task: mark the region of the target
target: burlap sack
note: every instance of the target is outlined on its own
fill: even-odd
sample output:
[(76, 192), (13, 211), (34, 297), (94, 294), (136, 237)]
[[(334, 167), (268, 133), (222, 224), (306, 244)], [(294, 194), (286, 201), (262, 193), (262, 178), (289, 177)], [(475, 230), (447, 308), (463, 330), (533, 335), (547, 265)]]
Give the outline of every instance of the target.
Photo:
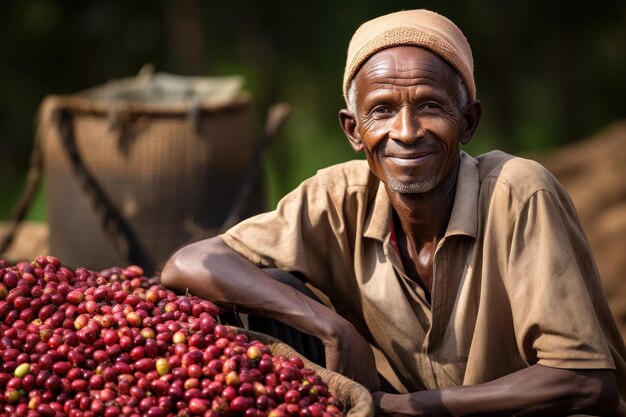
[[(250, 98), (241, 91), (242, 79), (238, 77), (204, 78), (156, 74), (113, 81), (99, 87), (70, 96), (48, 96), (42, 103), (38, 120), (38, 139), (43, 150), (50, 253), (62, 259), (65, 264), (99, 270), (115, 265), (140, 264), (149, 274), (158, 269), (171, 252), (182, 245), (210, 235), (218, 230), (227, 217), (249, 167), (258, 137), (255, 133)], [(264, 206), (262, 188), (255, 186), (243, 217), (259, 212)]]

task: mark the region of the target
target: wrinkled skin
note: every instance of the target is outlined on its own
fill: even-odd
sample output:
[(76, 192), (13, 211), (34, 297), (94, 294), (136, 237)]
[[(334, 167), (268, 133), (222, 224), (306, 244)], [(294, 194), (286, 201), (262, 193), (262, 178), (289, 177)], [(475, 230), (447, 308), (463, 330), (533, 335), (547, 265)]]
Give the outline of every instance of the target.
[(373, 55), (355, 75), (356, 89), (356, 114), (344, 109), (339, 114), (340, 124), (354, 150), (365, 154), (371, 170), (385, 185), (398, 220), (402, 226), (396, 230), (399, 245), (405, 269), (409, 277), (423, 286), (429, 293), (432, 286), (432, 260), (437, 243), (444, 233), (451, 213), (460, 158), (458, 145), (470, 143), (479, 122), (481, 113), (480, 103), (475, 101), (462, 105), (458, 92), (456, 72), (436, 54), (422, 48), (405, 46), (387, 49)]

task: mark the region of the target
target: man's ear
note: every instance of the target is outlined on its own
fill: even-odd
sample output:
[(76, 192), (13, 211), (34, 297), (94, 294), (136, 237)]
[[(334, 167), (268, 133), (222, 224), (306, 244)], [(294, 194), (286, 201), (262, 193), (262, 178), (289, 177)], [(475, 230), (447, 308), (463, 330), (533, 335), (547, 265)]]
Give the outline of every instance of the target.
[(339, 110), (339, 119), (340, 125), (355, 152), (359, 153), (359, 152), (363, 151), (364, 147), (363, 143), (356, 129), (357, 125), (356, 119), (354, 113), (346, 109)]
[(469, 144), (473, 138), (480, 122), (481, 117), (482, 113), (482, 106), (480, 102), (475, 100), (468, 104), (465, 108), (464, 113), (464, 118), (465, 126), (459, 141), (464, 145)]

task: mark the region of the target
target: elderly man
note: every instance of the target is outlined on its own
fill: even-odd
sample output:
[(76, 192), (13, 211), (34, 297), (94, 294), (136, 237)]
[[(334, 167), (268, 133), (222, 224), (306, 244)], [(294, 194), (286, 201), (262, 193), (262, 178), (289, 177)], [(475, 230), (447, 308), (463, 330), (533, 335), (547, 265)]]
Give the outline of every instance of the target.
[[(164, 267), (161, 282), (237, 309), (275, 319), (324, 342), (326, 366), (359, 381), (373, 391), (378, 413), (396, 415), (562, 415), (574, 414), (626, 415), (626, 349), (609, 311), (591, 254), (568, 196), (554, 178), (536, 163), (495, 151), (473, 159), (458, 147), (471, 141), (481, 118), (481, 105), (476, 99), (471, 48), (461, 31), (446, 18), (424, 9), (389, 14), (365, 23), (355, 32), (349, 47), (343, 85), (347, 108), (339, 112), (340, 124), (355, 152), (364, 152), (367, 161), (352, 161), (323, 169), (285, 197), (274, 211), (250, 218), (218, 237), (190, 245), (177, 252)], [(295, 273), (326, 296), (327, 306), (269, 276), (264, 268), (276, 268)], [(395, 393), (381, 392), (377, 366), (395, 381)]]

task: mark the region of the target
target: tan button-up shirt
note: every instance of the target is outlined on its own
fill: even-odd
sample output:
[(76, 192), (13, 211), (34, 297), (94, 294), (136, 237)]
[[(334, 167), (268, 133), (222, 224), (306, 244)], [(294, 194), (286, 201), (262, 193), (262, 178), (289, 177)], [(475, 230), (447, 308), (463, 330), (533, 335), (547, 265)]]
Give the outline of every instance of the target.
[(429, 303), (422, 288), (406, 276), (400, 259), (391, 239), (392, 207), (384, 187), (371, 173), (366, 161), (351, 161), (321, 170), (285, 197), (274, 211), (248, 219), (221, 236), (225, 242), (252, 262), (263, 267), (276, 267), (303, 273), (311, 284), (325, 293), (338, 313), (347, 318), (384, 354), (396, 375), (408, 391), (486, 382), (536, 363), (559, 368), (616, 368), (622, 399), (626, 398), (626, 349), (609, 310), (594, 262), (571, 201), (556, 180), (540, 164), (496, 151), (474, 158), (462, 152), (454, 205), (447, 229), (434, 254), (432, 299)]

